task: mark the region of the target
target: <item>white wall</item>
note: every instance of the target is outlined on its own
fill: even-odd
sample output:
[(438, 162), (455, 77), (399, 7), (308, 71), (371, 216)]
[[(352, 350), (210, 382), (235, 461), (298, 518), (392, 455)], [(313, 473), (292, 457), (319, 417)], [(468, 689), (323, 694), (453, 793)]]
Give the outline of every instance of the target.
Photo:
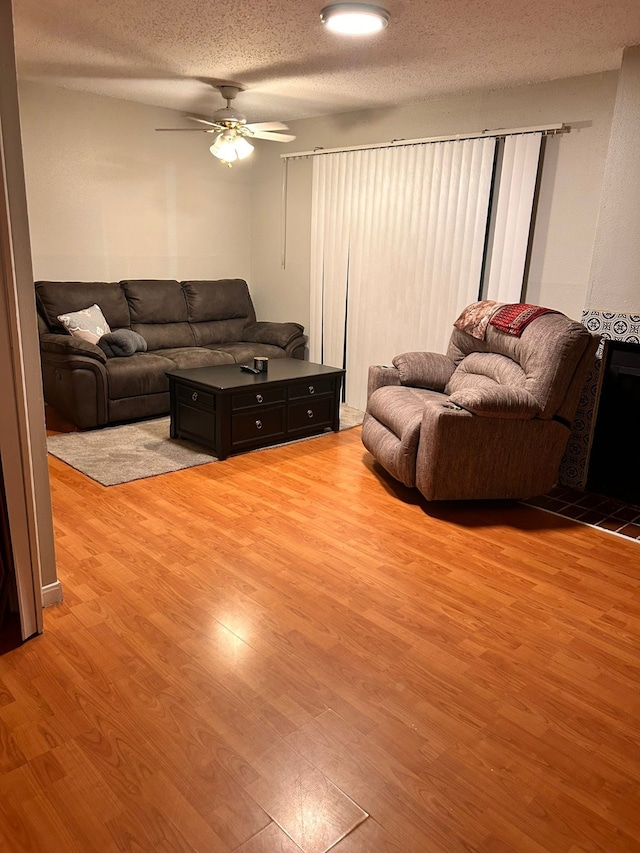
[(606, 160), (600, 214), (595, 240), (588, 309), (640, 315), (640, 46), (636, 46), (624, 51), (612, 127), (611, 142)]
[(175, 112), (129, 102), (25, 82), (19, 88), (23, 144), (35, 279), (68, 280), (118, 280), (126, 278), (195, 278), (250, 277), (250, 196), (251, 162), (226, 168), (207, 151), (212, 139), (203, 133), (156, 133), (155, 127), (185, 126), (189, 123)]
[(128, 277), (204, 278), (234, 276), (248, 278), (260, 319), (309, 321), (309, 256), (311, 160), (290, 162), (288, 199), (287, 268), (281, 270), (281, 152), (470, 132), (485, 128), (529, 126), (564, 121), (572, 126), (571, 133), (549, 138), (526, 298), (579, 318), (585, 306), (603, 176), (618, 79), (617, 71), (537, 85), (452, 96), (410, 106), (340, 114), (290, 123), (298, 139), (286, 145), (257, 141), (254, 157), (228, 170), (209, 154), (206, 134), (155, 133), (154, 127), (187, 124), (173, 111), (23, 82), (20, 88), (23, 140), (35, 278), (116, 280)]
[[(379, 142), (400, 138), (415, 138), (473, 132), (487, 128), (517, 127), (564, 122), (572, 126), (570, 133), (548, 138), (527, 293), (526, 300), (554, 308), (579, 319), (585, 304), (603, 174), (616, 91), (617, 71), (543, 84), (454, 96), (405, 107), (357, 112), (293, 122), (290, 126), (298, 138), (285, 146), (264, 143), (255, 154), (253, 177), (252, 263), (254, 292), (259, 315), (279, 320), (294, 319), (309, 325), (309, 259), (311, 160), (290, 161), (288, 198), (287, 269), (280, 268), (281, 222), (281, 153)], [(390, 282), (390, 286), (401, 287), (401, 282)]]

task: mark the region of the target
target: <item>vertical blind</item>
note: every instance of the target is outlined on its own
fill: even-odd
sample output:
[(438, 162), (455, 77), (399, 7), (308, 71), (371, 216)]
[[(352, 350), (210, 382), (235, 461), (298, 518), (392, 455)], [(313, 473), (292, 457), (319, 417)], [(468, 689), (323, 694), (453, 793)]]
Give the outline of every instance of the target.
[(445, 351), (453, 320), (467, 304), (478, 299), (486, 236), (496, 139), (489, 137), (396, 147), (339, 152), (316, 157), (313, 164), (310, 360), (346, 367), (345, 400), (350, 406), (365, 409), (368, 365), (389, 362), (395, 354), (415, 349)]
[(510, 303), (521, 301), (535, 192), (539, 165), (542, 133), (530, 133), (505, 137), (502, 161), (497, 184), (497, 200), (495, 218), (488, 255), (485, 298)]

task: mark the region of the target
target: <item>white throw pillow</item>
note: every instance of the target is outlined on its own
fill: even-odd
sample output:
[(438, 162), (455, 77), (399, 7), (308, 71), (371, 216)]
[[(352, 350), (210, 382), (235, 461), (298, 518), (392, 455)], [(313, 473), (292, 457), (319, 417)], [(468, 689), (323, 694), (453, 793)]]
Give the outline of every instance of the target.
[(94, 344), (105, 334), (109, 334), (111, 330), (99, 306), (95, 304), (88, 308), (57, 316), (59, 321), (71, 335)]

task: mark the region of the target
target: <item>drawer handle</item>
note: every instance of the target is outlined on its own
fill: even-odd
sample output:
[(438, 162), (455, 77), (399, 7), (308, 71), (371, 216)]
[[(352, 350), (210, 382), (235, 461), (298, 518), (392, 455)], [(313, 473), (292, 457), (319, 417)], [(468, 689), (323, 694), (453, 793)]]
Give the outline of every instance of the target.
[(256, 399), (258, 403), (262, 403), (264, 399), (262, 394), (257, 394), (256, 397)]
[(196, 392), (194, 391), (191, 396), (192, 400), (192, 401), (196, 402), (198, 399), (198, 392)]
[(314, 413), (313, 410), (309, 409), (307, 411), (308, 418), (312, 419), (314, 417)]
[(258, 430), (262, 429), (263, 424), (261, 420), (256, 420), (255, 423)]
[(313, 385), (310, 385), (309, 388), (309, 392), (310, 394), (314, 394), (315, 393), (315, 389)]

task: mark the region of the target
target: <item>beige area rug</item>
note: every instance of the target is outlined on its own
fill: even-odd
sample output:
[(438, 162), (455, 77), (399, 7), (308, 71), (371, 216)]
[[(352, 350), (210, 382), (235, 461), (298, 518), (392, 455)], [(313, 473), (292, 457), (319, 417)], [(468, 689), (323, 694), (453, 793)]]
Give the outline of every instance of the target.
[[(84, 432), (76, 432), (47, 437), (47, 444), (49, 453), (104, 486), (112, 486), (218, 461), (216, 457), (199, 445), (180, 439), (169, 439), (169, 416), (152, 420)], [(341, 403), (340, 420), (340, 430), (349, 429), (362, 423), (364, 413)], [(310, 440), (320, 436), (312, 436), (298, 441)]]

